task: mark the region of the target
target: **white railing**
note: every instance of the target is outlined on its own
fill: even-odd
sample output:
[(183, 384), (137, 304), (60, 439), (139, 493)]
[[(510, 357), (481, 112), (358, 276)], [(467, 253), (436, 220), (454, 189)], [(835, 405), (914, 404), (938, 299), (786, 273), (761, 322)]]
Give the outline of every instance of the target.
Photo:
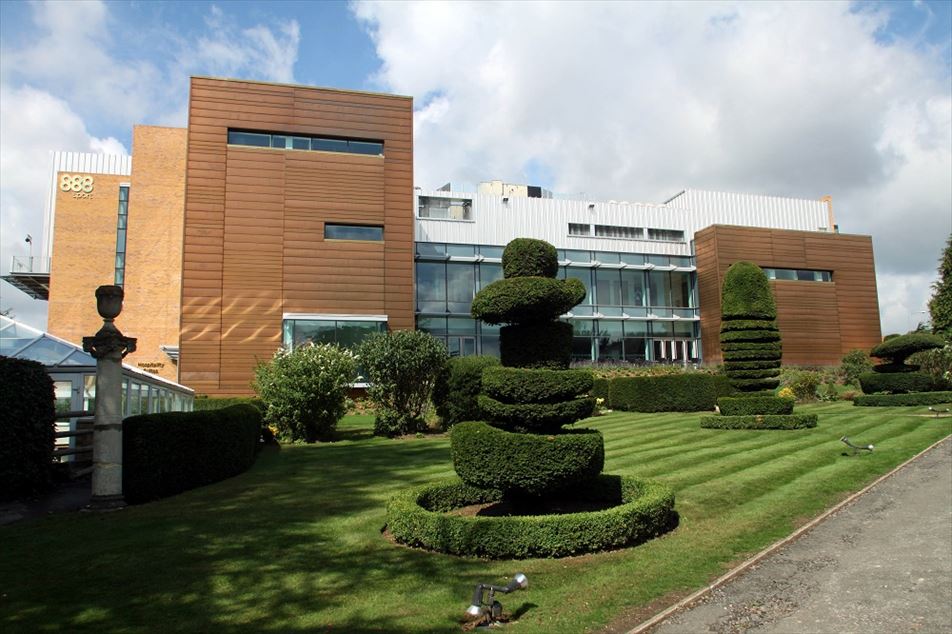
[(27, 256), (13, 256), (10, 269), (10, 273), (49, 273), (50, 269), (50, 258)]

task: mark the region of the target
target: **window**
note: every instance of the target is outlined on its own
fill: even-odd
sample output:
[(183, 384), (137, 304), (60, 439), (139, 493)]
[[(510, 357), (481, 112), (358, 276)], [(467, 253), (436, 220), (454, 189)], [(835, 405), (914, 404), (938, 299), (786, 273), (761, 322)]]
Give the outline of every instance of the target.
[(382, 316), (350, 317), (327, 315), (325, 316), (306, 316), (286, 318), (283, 323), (283, 346), (292, 348), (309, 343), (319, 344), (324, 343), (336, 344), (346, 349), (353, 349), (372, 333), (387, 331), (387, 321)]
[(671, 241), (684, 242), (684, 232), (680, 230), (660, 229), (654, 228), (648, 228), (647, 233), (648, 240), (659, 241)]
[(591, 235), (591, 225), (587, 224), (569, 223), (568, 228), (568, 235), (573, 236), (584, 236), (586, 237)]
[(418, 207), (418, 217), (423, 218), (453, 220), (472, 220), (472, 202), (468, 199), (462, 199), (446, 198), (426, 196), (419, 196)]
[(607, 225), (595, 225), (595, 235), (599, 237), (623, 239), (629, 239), (631, 240), (643, 238), (643, 229), (639, 227), (611, 226)]
[(124, 281), (125, 259), (127, 236), (128, 209), (129, 195), (129, 186), (120, 186), (119, 192), (117, 230), (115, 269), (115, 274), (114, 283), (119, 286), (124, 286)]
[(808, 281), (813, 282), (832, 282), (832, 271), (773, 268), (763, 268), (764, 272), (770, 280)]
[(234, 130), (228, 130), (227, 137), (227, 143), (233, 145), (291, 150), (303, 150), (326, 151), (370, 155), (383, 155), (384, 142), (368, 140), (310, 136), (297, 136), (279, 133), (257, 132)]
[(325, 239), (334, 240), (352, 240), (375, 241), (383, 241), (383, 226), (359, 225), (325, 224)]

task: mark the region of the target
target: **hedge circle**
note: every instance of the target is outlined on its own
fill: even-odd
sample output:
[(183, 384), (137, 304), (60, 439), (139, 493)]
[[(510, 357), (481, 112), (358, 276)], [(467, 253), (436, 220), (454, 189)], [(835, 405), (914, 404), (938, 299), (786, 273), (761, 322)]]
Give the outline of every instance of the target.
[(583, 493), (585, 500), (619, 500), (618, 504), (604, 510), (562, 514), (523, 516), (467, 516), (447, 513), (452, 510), (470, 505), (499, 501), (503, 495), (497, 490), (471, 487), (456, 478), (412, 489), (393, 497), (387, 507), (387, 529), (396, 542), (450, 554), (496, 559), (520, 559), (534, 557), (556, 558), (629, 546), (646, 541), (671, 529), (676, 521), (673, 490), (661, 483), (628, 476), (601, 475)]
[(558, 402), (573, 399), (580, 395), (589, 393), (593, 384), (593, 374), (587, 370), (561, 370), (500, 367), (491, 367), (484, 371), (482, 377), (482, 386), (484, 393), (502, 402), (509, 403), (529, 403)]
[(531, 433), (560, 433), (561, 427), (589, 417), (594, 413), (595, 399), (588, 397), (554, 403), (523, 403), (517, 404), (503, 403), (481, 393), (478, 397), (479, 407), (486, 419), (510, 430)]
[(548, 323), (525, 325), (514, 324), (500, 328), (500, 359), (504, 367), (567, 369), (570, 365), (574, 327), (570, 322), (555, 321)]
[(451, 434), (451, 453), (455, 471), (466, 484), (478, 487), (499, 489), (519, 495), (536, 496), (557, 492), (594, 478), (601, 472), (604, 464), (604, 446), (602, 434), (598, 430), (585, 429), (554, 435), (521, 434), (508, 432), (480, 422), (467, 422), (454, 425)]
[(701, 417), (701, 428), (718, 429), (776, 430), (787, 430), (817, 427), (818, 416), (814, 414), (795, 414), (779, 415), (767, 414), (759, 415), (738, 415), (728, 416), (720, 415)]

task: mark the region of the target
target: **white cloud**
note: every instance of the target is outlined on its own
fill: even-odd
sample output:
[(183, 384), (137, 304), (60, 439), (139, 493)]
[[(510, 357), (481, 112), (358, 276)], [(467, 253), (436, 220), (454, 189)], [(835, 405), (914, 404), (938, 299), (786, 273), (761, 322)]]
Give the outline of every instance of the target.
[[(30, 251), (24, 240), (28, 233), (34, 238), (33, 254), (40, 257), (44, 217), (51, 162), (50, 147), (66, 151), (128, 154), (126, 148), (116, 138), (98, 138), (89, 134), (83, 122), (66, 102), (47, 93), (27, 86), (16, 88), (0, 83), (0, 182), (0, 269), (7, 273), (12, 256), (27, 256)], [(4, 281), (0, 286), (0, 309), (12, 308), (18, 319), (43, 329), (46, 322), (46, 302), (31, 299)]]
[(920, 305), (928, 298), (938, 256), (952, 228), (952, 102), (948, 69), (941, 60), (941, 49), (899, 38), (887, 46), (876, 39), (889, 22), (885, 11), (854, 12), (847, 3), (360, 3), (353, 10), (370, 31), (383, 64), (376, 79), (381, 88), (418, 96), (415, 147), (416, 181), (424, 187), (497, 178), (520, 182), (533, 164), (545, 166), (556, 191), (583, 192), (595, 197), (658, 202), (686, 187), (817, 198), (831, 194), (842, 231), (874, 235), (884, 332), (906, 328), (899, 305)]
[[(115, 135), (129, 139), (132, 124), (186, 125), (189, 74), (220, 75), (277, 81), (292, 81), (301, 32), (296, 21), (242, 27), (227, 13), (216, 7), (211, 8), (204, 32), (192, 41), (160, 24), (140, 24), (146, 46), (121, 51), (111, 34), (119, 27), (105, 2), (38, 2), (31, 5), (36, 36), (21, 48), (10, 48), (5, 42), (0, 54), (0, 109), (3, 113), (0, 134), (0, 227), (0, 270), (8, 271), (12, 255), (28, 255), (28, 246), (23, 241), (28, 232), (35, 238), (34, 253), (39, 255), (52, 149), (127, 154), (124, 144), (110, 135), (96, 136), (90, 130), (113, 130)], [(0, 283), (0, 309), (12, 308), (18, 317), (38, 327), (45, 327), (46, 303), (32, 300), (5, 282)]]

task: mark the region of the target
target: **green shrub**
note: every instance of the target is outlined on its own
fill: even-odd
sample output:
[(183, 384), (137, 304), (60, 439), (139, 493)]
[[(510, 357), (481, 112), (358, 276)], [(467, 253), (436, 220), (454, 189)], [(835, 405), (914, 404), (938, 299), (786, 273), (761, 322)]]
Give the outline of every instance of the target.
[(757, 265), (747, 261), (740, 261), (734, 263), (725, 274), (722, 292), (721, 312), (724, 320), (740, 319), (755, 320), (776, 320), (776, 305), (766, 276)]
[(779, 352), (783, 349), (780, 342), (728, 342), (720, 344), (722, 352), (741, 352), (745, 351), (756, 352)]
[(502, 258), (502, 265), (505, 278), (526, 277), (540, 277), (553, 278), (557, 275), (559, 266), (557, 252), (554, 246), (542, 240), (523, 238), (518, 238), (509, 242), (504, 250)]
[(872, 371), (873, 364), (866, 352), (860, 349), (854, 349), (846, 353), (841, 360), (840, 373), (845, 384), (859, 386), (859, 375)]
[(352, 353), (330, 344), (311, 345), (307, 344), (292, 350), (279, 349), (270, 362), (256, 366), (253, 387), (266, 406), (265, 420), (277, 428), (281, 437), (290, 440), (303, 440), (309, 443), (331, 437), (339, 420), (346, 412), (347, 393), (357, 377), (355, 357)]
[(142, 502), (168, 496), (225, 479), (246, 471), (254, 462), (261, 432), (262, 416), (258, 408), (245, 404), (222, 409), (193, 412), (171, 412), (133, 416), (123, 420), (123, 493), (126, 501), (132, 503)]
[(891, 373), (880, 373), (872, 372), (861, 375), (859, 379), (862, 390), (865, 394), (886, 393), (898, 394), (916, 392), (928, 392), (942, 390), (945, 386), (936, 384), (935, 380), (927, 374), (916, 372)]
[(943, 384), (949, 387), (945, 389), (952, 389), (952, 344), (948, 344), (941, 348), (928, 350), (919, 352), (909, 357), (909, 361), (919, 366), (921, 372), (932, 377), (937, 385)]
[(749, 393), (772, 390), (778, 387), (780, 382), (779, 378), (761, 378), (757, 379), (732, 379), (729, 384), (737, 390)]
[(519, 277), (498, 280), (486, 286), (474, 297), (471, 307), (472, 316), (489, 324), (527, 324), (554, 320), (571, 309), (585, 298), (586, 292), (584, 285), (580, 280), (573, 278), (562, 280), (544, 277)]
[(724, 371), (759, 370), (768, 369), (773, 370), (776, 366), (775, 360), (747, 360), (745, 361), (725, 361), (724, 366)]
[(611, 380), (604, 378), (594, 378), (592, 388), (589, 393), (591, 397), (598, 399), (599, 398), (604, 399), (604, 404), (609, 404), (609, 393)]
[(833, 402), (839, 400), (839, 394), (835, 382), (829, 381), (817, 390), (817, 398), (822, 401), (827, 402)]
[(791, 398), (784, 398), (773, 396), (745, 397), (722, 397), (717, 399), (717, 404), (722, 416), (741, 416), (762, 414), (767, 415), (785, 415), (792, 414), (795, 401)]
[(899, 394), (885, 394), (863, 395), (856, 396), (853, 400), (854, 406), (870, 406), (874, 407), (901, 406), (922, 406), (952, 403), (952, 391), (938, 391), (934, 392), (926, 392)]
[(603, 438), (599, 431), (586, 429), (554, 435), (510, 433), (479, 422), (464, 422), (455, 426), (451, 433), (451, 451), (454, 467), (460, 478), (470, 486), (501, 489), (517, 495), (538, 496), (555, 493), (593, 478), (601, 472), (604, 462)]
[(776, 361), (775, 366), (779, 364), (782, 354), (779, 346), (774, 346), (773, 349), (755, 350), (725, 351), (721, 353), (726, 364), (728, 361), (740, 361), (767, 360)]
[(398, 542), (446, 553), (497, 559), (518, 559), (532, 557), (561, 557), (627, 546), (645, 541), (670, 529), (676, 520), (673, 491), (665, 485), (632, 477), (603, 475), (587, 484), (584, 498), (592, 502), (619, 503), (608, 510), (562, 514), (522, 516), (464, 516), (445, 513), (450, 510), (472, 504), (492, 502), (501, 499), (500, 491), (470, 487), (455, 479), (416, 488), (392, 498), (387, 508), (387, 529)]
[(502, 365), (509, 367), (564, 369), (570, 366), (573, 329), (572, 323), (557, 321), (551, 323), (503, 326), (500, 330), (500, 356)]
[(484, 371), (482, 379), (483, 392), (496, 400), (506, 403), (553, 403), (570, 400), (582, 395), (590, 393), (593, 383), (592, 373), (584, 370), (560, 370), (493, 367)]
[(775, 320), (754, 320), (736, 319), (723, 322), (721, 328), (721, 332), (737, 331), (758, 330), (778, 331), (779, 330)]
[(916, 352), (937, 348), (942, 348), (946, 343), (940, 336), (924, 333), (913, 333), (900, 336), (884, 341), (871, 349), (870, 355), (884, 360), (889, 364), (899, 365), (904, 363), (905, 359)]
[(823, 375), (819, 372), (808, 370), (793, 370), (784, 373), (781, 385), (788, 387), (792, 390), (796, 399), (800, 401), (811, 401), (816, 399), (817, 391), (823, 380)]
[(720, 339), (722, 343), (745, 342), (764, 343), (780, 341), (781, 337), (780, 332), (776, 330), (756, 329), (754, 330), (737, 330), (721, 332)]
[(433, 399), (436, 410), (441, 419), (441, 424), (444, 430), (459, 422), (467, 420), (477, 420), (481, 418), (477, 398), (481, 390), (483, 372), (487, 368), (500, 365), (496, 357), (482, 356), (451, 357), (448, 364), (447, 371), (438, 376), (434, 386)]
[(680, 411), (701, 411), (714, 409), (717, 398), (732, 393), (727, 377), (697, 372), (678, 375), (647, 377), (619, 377), (610, 382), (608, 403), (612, 409), (643, 412)]
[(701, 428), (719, 429), (796, 429), (817, 427), (818, 416), (814, 414), (791, 414), (787, 415), (754, 415), (732, 416), (711, 416), (701, 417)]
[[(932, 285), (933, 293), (928, 305), (932, 322), (932, 327), (934, 332), (952, 340), (952, 235), (951, 233), (939, 261), (938, 278)], [(945, 377), (952, 382), (952, 376)]]
[(561, 433), (561, 427), (591, 416), (594, 412), (595, 402), (594, 398), (588, 397), (554, 403), (526, 403), (516, 404), (502, 403), (488, 396), (481, 394), (478, 399), (480, 409), (486, 419), (509, 430), (531, 433)]
[(50, 482), (53, 456), (55, 425), (55, 413), (53, 384), (42, 364), (31, 361), (0, 356), (0, 442), (0, 500), (11, 499), (40, 492), (47, 488)]
[(225, 408), (233, 405), (244, 404), (249, 404), (255, 406), (264, 413), (268, 409), (263, 400), (259, 398), (243, 397), (221, 397), (195, 396), (193, 411), (206, 411)]
[(422, 430), (426, 427), (423, 419), (438, 377), (445, 372), (448, 359), (446, 347), (442, 342), (426, 332), (413, 330), (403, 330), (390, 333), (373, 333), (358, 348), (361, 365), (365, 370), (370, 384), (368, 395), (379, 409), (374, 434), (391, 437)]

